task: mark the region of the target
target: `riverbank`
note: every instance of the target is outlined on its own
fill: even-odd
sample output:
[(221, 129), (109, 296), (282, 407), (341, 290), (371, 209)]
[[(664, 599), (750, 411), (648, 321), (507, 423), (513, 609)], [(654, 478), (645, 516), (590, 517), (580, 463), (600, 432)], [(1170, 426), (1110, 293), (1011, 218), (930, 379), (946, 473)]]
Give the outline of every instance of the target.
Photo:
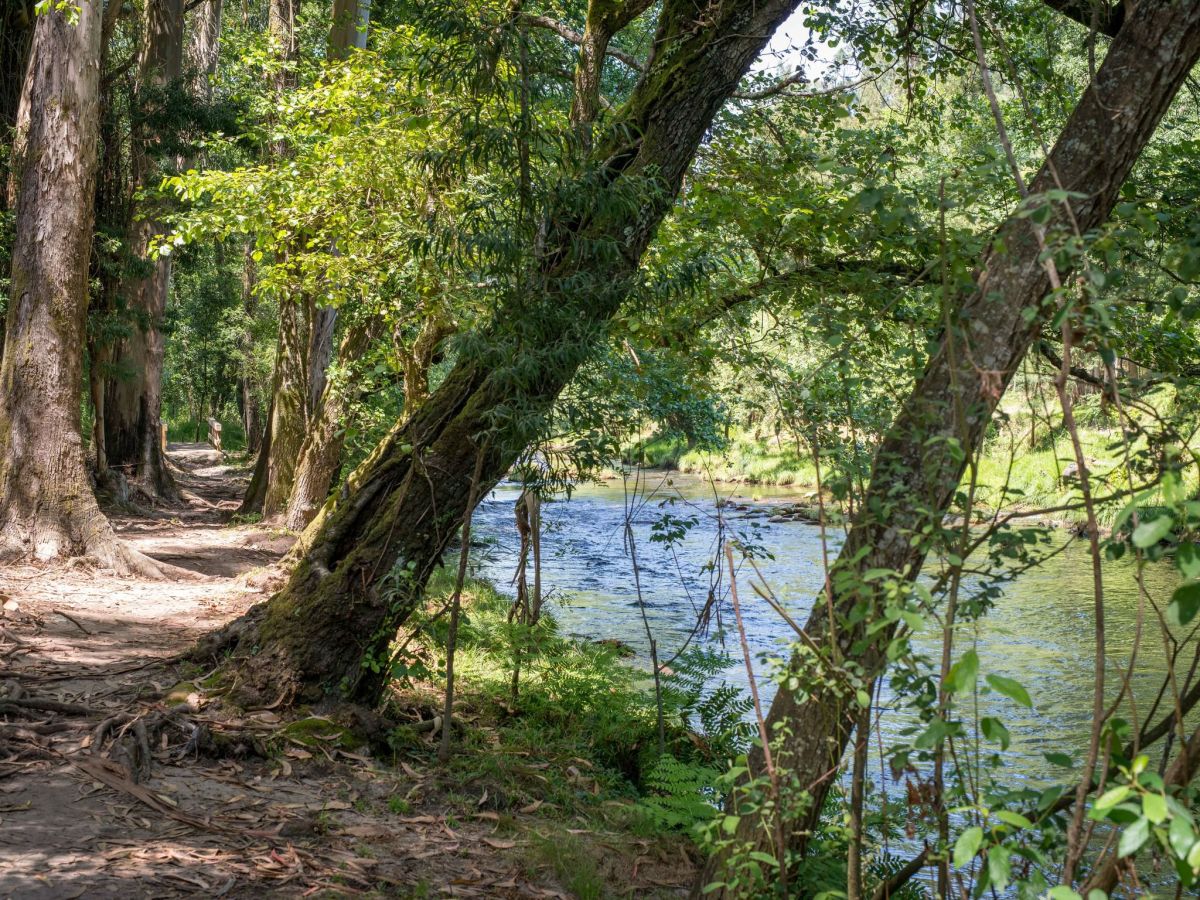
[[(1077, 529), (1087, 522), (1079, 488), (1078, 469), (1069, 436), (1062, 428), (1035, 430), (1026, 422), (1013, 424), (994, 434), (980, 459), (976, 491), (976, 511), (981, 518), (1014, 513), (1027, 517), (1027, 521), (1050, 527)], [(676, 472), (710, 481), (719, 487), (746, 486), (746, 494), (755, 502), (778, 487), (803, 496), (806, 505), (814, 506), (818, 482), (814, 460), (777, 436), (755, 438), (750, 432), (733, 432), (726, 446), (719, 449), (688, 449), (684, 440), (658, 434), (627, 447), (625, 461), (662, 473)], [(1081, 427), (1079, 437), (1091, 477), (1093, 496), (1102, 497), (1124, 491), (1130, 483), (1128, 472), (1140, 469), (1137, 455), (1146, 453), (1145, 440), (1137, 437), (1126, 448), (1121, 431), (1112, 427)], [(1110, 527), (1126, 503), (1122, 501), (1098, 505), (1098, 518), (1102, 527)], [(1140, 499), (1142, 507), (1155, 507), (1162, 501), (1157, 488), (1150, 488)], [(1197, 488), (1196, 472), (1184, 471), (1185, 488)], [(1134, 459), (1127, 469), (1126, 452)]]

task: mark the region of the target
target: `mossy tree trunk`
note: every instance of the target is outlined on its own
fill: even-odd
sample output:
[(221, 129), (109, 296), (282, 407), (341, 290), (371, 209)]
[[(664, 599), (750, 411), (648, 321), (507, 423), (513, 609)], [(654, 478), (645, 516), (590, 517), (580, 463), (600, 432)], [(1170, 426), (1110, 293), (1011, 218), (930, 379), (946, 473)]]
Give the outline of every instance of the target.
[[(328, 495), (331, 483), (339, 467), (344, 443), (342, 420), (348, 408), (347, 386), (329, 378), (338, 319), (337, 309), (329, 307), (317, 307), (309, 310), (311, 326), (306, 360), (309, 387), (298, 461), (280, 460), (273, 464), (268, 461), (268, 486), (263, 508), (264, 517), (283, 516), (285, 526), (299, 531), (309, 523)], [(370, 5), (362, 0), (334, 0), (327, 53), (330, 59), (344, 59), (352, 48), (365, 49), (369, 22)], [(374, 332), (373, 323), (356, 321), (345, 330), (338, 356), (344, 368), (364, 353)], [(279, 423), (290, 431), (295, 421)], [(280, 501), (286, 490), (286, 502)]]
[(284, 589), (205, 646), (201, 652), (241, 644), (232, 664), (243, 701), (311, 698), (334, 692), (368, 702), (378, 701), (389, 676), (387, 651), (396, 631), (419, 602), (426, 581), (465, 515), (478, 452), (484, 452), (478, 494), (483, 497), (512, 464), (631, 290), (642, 254), (672, 204), (697, 147), (721, 107), (780, 22), (797, 6), (795, 0), (746, 0), (698, 5), (690, 0), (668, 0), (662, 6), (648, 72), (596, 144), (589, 163), (566, 181), (546, 214), (540, 244), (525, 282), (502, 299), (491, 326), (472, 336), (454, 368), (411, 419), (397, 426), (348, 480), (343, 498), (316, 518), (300, 541), (306, 551)]
[(116, 537), (97, 504), (86, 474), (81, 429), (80, 394), (98, 140), (101, 13), (99, 0), (81, 0), (75, 25), (63, 10), (48, 11), (37, 16), (18, 125), (18, 183), (11, 294), (7, 318), (8, 345), (0, 369), (0, 555), (48, 560), (87, 555), (120, 572), (156, 571), (153, 562), (127, 549)]
[[(261, 513), (264, 519), (277, 519), (286, 513), (304, 448), (324, 390), (327, 370), (332, 359), (338, 311), (334, 308), (319, 306), (302, 294), (280, 297), (279, 331), (272, 383), (271, 411), (264, 430), (255, 476), (239, 510), (244, 513)], [(272, 0), (270, 5), (269, 28), (275, 51), (285, 63), (292, 63), (300, 57), (295, 27), (299, 8), (298, 0)], [(331, 29), (331, 51), (344, 55), (346, 47), (333, 44), (333, 38), (352, 40), (357, 31), (353, 27), (340, 31)], [(281, 93), (294, 85), (294, 76), (285, 66), (278, 78), (277, 88)], [(277, 157), (286, 157), (290, 148), (279, 142), (271, 150)], [(333, 12), (337, 16), (340, 7), (335, 5)]]
[[(270, 435), (269, 441), (265, 440), (260, 455), (265, 454), (264, 479), (261, 488), (262, 500), (257, 508), (251, 507), (246, 510), (261, 512), (264, 518), (276, 517), (284, 511), (294, 482), (295, 473), (308, 429), (312, 410), (312, 381), (311, 360), (314, 320), (317, 312), (310, 301), (300, 297), (283, 299), (280, 305), (277, 346), (270, 417), (266, 427)], [(252, 498), (248, 491), (247, 502)]]
[(347, 383), (348, 367), (364, 354), (376, 334), (377, 319), (352, 322), (346, 329), (338, 351), (338, 357), (342, 362), (341, 370), (333, 377), (326, 378), (302, 447), (284, 520), (286, 527), (299, 531), (307, 526), (327, 499), (335, 474), (338, 470), (344, 445), (345, 421), (350, 405), (351, 385)]
[[(973, 289), (957, 298), (953, 322), (878, 449), (868, 492), (832, 572), (832, 604), (819, 597), (804, 629), (810, 646), (822, 648), (822, 657), (806, 652), (793, 659), (796, 689), (781, 688), (770, 709), (767, 725), (775, 740), (775, 762), (792, 786), (783, 801), (793, 851), (802, 852), (816, 825), (824, 797), (835, 781), (859, 711), (854, 686), (836, 677), (835, 670), (858, 673), (867, 692), (886, 667), (886, 649), (895, 634), (894, 626), (867, 636), (866, 626), (881, 619), (880, 600), (862, 578), (869, 569), (883, 569), (911, 576), (919, 571), (957, 491), (968, 459), (975, 453), (1004, 391), (1031, 345), (1064, 300), (1053, 293), (1032, 219), (1015, 215), (1002, 225), (981, 262)], [(1035, 197), (1058, 187), (1073, 193), (1068, 205), (1053, 203), (1046, 241), (1090, 231), (1106, 222), (1121, 187), (1200, 53), (1200, 3), (1174, 0), (1143, 0), (1128, 17), (1030, 189)], [(771, 876), (746, 854), (757, 850), (775, 857), (771, 814), (744, 814), (732, 844), (710, 860), (698, 887), (726, 881), (731, 855)], [(750, 757), (751, 773), (765, 774), (761, 749)], [(736, 814), (749, 797), (735, 791), (728, 809)], [(704, 894), (708, 897), (741, 896), (733, 886)]]

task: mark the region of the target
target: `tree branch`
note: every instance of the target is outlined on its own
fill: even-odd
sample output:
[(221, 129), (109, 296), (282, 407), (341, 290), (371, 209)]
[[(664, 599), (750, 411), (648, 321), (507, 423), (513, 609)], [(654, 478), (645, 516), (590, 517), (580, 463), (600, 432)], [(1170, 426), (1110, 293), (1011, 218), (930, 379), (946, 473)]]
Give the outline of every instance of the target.
[[(1102, 389), (1104, 395), (1111, 399), (1113, 395), (1112, 387), (1105, 379), (1096, 376), (1081, 367), (1071, 365), (1069, 369), (1070, 376), (1078, 380)], [(1037, 351), (1056, 369), (1062, 369), (1063, 365), (1062, 360), (1053, 350), (1045, 340), (1037, 342)]]
[[(520, 21), (527, 25), (552, 31), (569, 42), (577, 46), (583, 45), (584, 35), (572, 29), (564, 24), (545, 16), (523, 13), (520, 17)], [(635, 57), (615, 47), (607, 47), (606, 55), (613, 57), (632, 69), (639, 72), (645, 72), (645, 65)]]
[(897, 892), (925, 866), (929, 853), (929, 848), (927, 844), (920, 853), (899, 870), (880, 883), (872, 894), (872, 900), (887, 900)]
[[(731, 96), (735, 99), (756, 101), (769, 98), (780, 94), (793, 85), (807, 82), (803, 70), (798, 70), (792, 74), (763, 89), (752, 91), (736, 92)], [(806, 91), (789, 92), (788, 96), (804, 98), (822, 96), (855, 89), (878, 79), (894, 68), (894, 64), (881, 71), (852, 81)]]
[[(1163, 779), (1167, 787), (1183, 788), (1192, 781), (1200, 767), (1200, 729), (1197, 729), (1180, 749), (1180, 753), (1168, 768)], [(1110, 854), (1105, 861), (1094, 869), (1081, 891), (1084, 896), (1088, 896), (1092, 890), (1100, 890), (1110, 893), (1118, 882), (1121, 860), (1115, 855)]]

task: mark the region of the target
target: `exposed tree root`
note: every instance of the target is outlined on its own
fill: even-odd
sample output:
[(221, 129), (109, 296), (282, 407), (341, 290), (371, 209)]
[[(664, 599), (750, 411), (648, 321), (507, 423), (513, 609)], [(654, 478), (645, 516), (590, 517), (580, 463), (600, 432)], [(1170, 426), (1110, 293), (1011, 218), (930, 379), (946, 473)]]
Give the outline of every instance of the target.
[(224, 626), (203, 636), (186, 656), (188, 660), (203, 664), (219, 663), (242, 643), (246, 642), (246, 638), (257, 634), (257, 629), (266, 611), (266, 603), (259, 603), (238, 618), (231, 621)]
[(172, 580), (194, 582), (207, 580), (208, 577), (188, 569), (159, 561), (139, 552), (120, 540), (106, 523), (105, 532), (80, 544), (63, 545), (76, 552), (72, 556), (61, 553), (50, 556), (37, 554), (30, 549), (29, 542), (10, 536), (0, 536), (0, 561), (11, 563), (25, 562), (35, 564), (52, 565), (57, 562), (69, 568), (91, 568), (110, 571), (118, 577), (137, 577), (158, 581)]

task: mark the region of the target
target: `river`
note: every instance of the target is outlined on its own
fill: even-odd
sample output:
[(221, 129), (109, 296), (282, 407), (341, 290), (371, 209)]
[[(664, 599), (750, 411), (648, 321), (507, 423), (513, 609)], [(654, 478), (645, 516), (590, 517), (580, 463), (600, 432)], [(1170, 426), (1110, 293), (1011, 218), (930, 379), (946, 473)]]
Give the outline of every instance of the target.
[[(798, 492), (740, 485), (715, 488), (691, 477), (648, 473), (635, 497), (632, 481), (577, 485), (570, 499), (544, 503), (543, 585), (551, 594), (550, 608), (565, 632), (588, 638), (614, 638), (634, 647), (648, 668), (648, 643), (632, 567), (623, 536), (627, 504), (631, 506), (644, 610), (663, 658), (669, 658), (694, 629), (695, 610), (709, 591), (708, 565), (716, 547), (716, 496), (730, 503), (801, 499)], [(1010, 774), (1032, 786), (1065, 779), (1065, 772), (1044, 759), (1047, 752), (1071, 754), (1078, 763), (1086, 750), (1092, 717), (1094, 639), (1092, 577), (1086, 540), (1071, 540), (1065, 535), (1052, 537), (1051, 546), (1062, 551), (1006, 584), (990, 615), (957, 635), (956, 657), (974, 641), (982, 671), (1017, 679), (1033, 696), (1032, 710), (996, 694), (980, 696), (980, 715), (1000, 717), (1012, 734), (1013, 744), (1007, 756)], [(759, 564), (771, 588), (796, 620), (803, 623), (823, 584), (821, 529), (805, 522), (770, 523), (726, 507), (724, 515), (729, 525), (773, 555)], [(475, 571), (507, 590), (519, 547), (512, 510), (520, 488), (504, 483), (476, 511), (474, 538), (484, 544), (475, 554)], [(1127, 559), (1104, 563), (1108, 648), (1108, 684), (1115, 690), (1133, 654), (1139, 605), (1134, 565)], [(782, 658), (793, 633), (750, 588), (747, 572), (738, 579), (745, 626), (758, 674), (768, 670), (765, 660)], [(1167, 672), (1165, 651), (1151, 609), (1144, 607), (1145, 624), (1132, 680), (1138, 710), (1143, 716)], [(697, 523), (673, 550), (652, 541), (653, 525), (665, 515), (697, 517)], [(1178, 579), (1171, 565), (1160, 563), (1145, 567), (1145, 582), (1150, 595), (1164, 607)], [(727, 611), (724, 641), (734, 660), (722, 677), (743, 686), (748, 683), (733, 622)], [(903, 713), (885, 712), (879, 724), (886, 744), (911, 722)], [(915, 637), (916, 645), (935, 659), (940, 656), (941, 632), (931, 629)], [(841, 533), (835, 529), (828, 534), (830, 559), (836, 552)], [(763, 677), (759, 685), (768, 704), (773, 684)], [(885, 689), (880, 701), (886, 710), (893, 699)], [(703, 640), (720, 641), (720, 634), (710, 634)]]

